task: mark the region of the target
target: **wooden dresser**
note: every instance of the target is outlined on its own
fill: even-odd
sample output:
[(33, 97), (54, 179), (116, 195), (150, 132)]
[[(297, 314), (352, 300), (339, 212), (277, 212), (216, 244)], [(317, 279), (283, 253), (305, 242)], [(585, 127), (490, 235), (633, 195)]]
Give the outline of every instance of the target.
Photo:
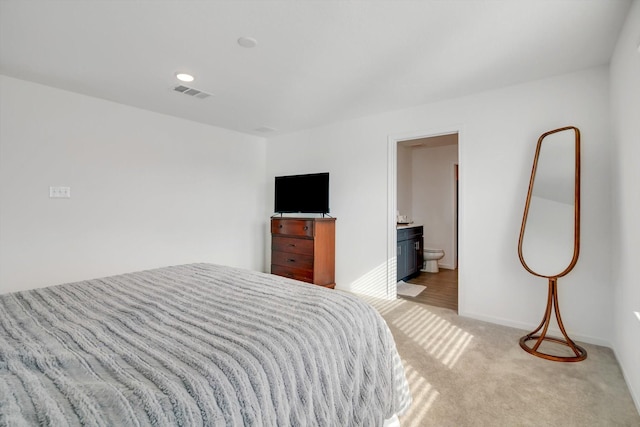
[(271, 223), (272, 246), (271, 261), (271, 273), (282, 276), (330, 288), (335, 288), (335, 218), (272, 218)]

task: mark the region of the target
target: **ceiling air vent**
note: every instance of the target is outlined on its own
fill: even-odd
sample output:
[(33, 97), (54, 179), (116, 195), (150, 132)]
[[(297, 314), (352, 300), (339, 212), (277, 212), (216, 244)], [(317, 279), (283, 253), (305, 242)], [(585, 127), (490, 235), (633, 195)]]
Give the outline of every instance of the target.
[(270, 127), (262, 126), (264, 127), (260, 127), (253, 129), (253, 130), (257, 132), (266, 133), (274, 132), (277, 130), (275, 129)]
[(173, 88), (174, 91), (179, 92), (183, 94), (197, 98), (202, 99), (208, 98), (211, 94), (192, 88), (182, 85), (178, 85)]

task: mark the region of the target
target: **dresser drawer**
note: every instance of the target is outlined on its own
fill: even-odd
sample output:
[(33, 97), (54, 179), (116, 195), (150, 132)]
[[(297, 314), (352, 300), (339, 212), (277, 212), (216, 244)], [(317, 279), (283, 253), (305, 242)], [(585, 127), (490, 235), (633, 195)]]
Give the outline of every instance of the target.
[(272, 264), (277, 265), (301, 269), (313, 270), (313, 256), (311, 255), (300, 254), (287, 252), (273, 251), (272, 254)]
[(314, 220), (296, 219), (272, 219), (271, 226), (271, 232), (275, 235), (284, 235), (308, 237), (314, 237)]
[(313, 283), (313, 271), (309, 270), (302, 269), (272, 264), (271, 267), (271, 273), (279, 276), (286, 277), (293, 279), (310, 283)]
[(314, 244), (313, 240), (289, 237), (274, 235), (272, 238), (272, 251), (296, 253), (300, 254), (313, 255)]

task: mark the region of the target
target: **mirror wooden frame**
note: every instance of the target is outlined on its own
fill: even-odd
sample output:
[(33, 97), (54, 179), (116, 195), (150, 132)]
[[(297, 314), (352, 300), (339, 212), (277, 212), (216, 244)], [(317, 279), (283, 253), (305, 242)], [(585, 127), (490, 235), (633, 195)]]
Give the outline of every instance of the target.
[[(568, 126), (546, 132), (538, 139), (521, 227), (518, 245), (518, 254), (523, 267), (530, 273), (536, 276), (547, 278), (549, 282), (548, 287), (548, 293), (546, 310), (542, 321), (536, 329), (520, 339), (520, 346), (529, 353), (548, 360), (564, 362), (574, 362), (586, 359), (587, 353), (585, 349), (575, 344), (566, 333), (561, 317), (558, 302), (557, 284), (558, 278), (566, 275), (573, 269), (577, 262), (579, 254), (580, 232), (580, 132), (578, 128), (572, 126)], [(573, 256), (568, 266), (558, 274), (550, 276), (537, 273), (528, 266), (523, 255), (523, 242), (541, 149), (544, 138), (550, 135), (569, 130), (573, 130), (575, 135), (575, 149), (574, 220), (574, 241)], [(545, 341), (566, 345), (576, 356), (558, 356), (540, 351), (539, 347)], [(548, 329), (550, 324), (552, 311), (554, 312), (557, 323), (564, 338), (547, 336)], [(532, 347), (528, 345), (528, 341), (535, 341)]]

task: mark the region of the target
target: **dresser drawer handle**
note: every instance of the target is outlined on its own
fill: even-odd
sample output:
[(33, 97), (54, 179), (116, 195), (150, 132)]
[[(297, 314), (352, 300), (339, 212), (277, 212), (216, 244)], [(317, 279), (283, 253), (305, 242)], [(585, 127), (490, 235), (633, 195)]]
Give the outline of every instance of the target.
[(304, 226), (303, 228), (306, 232), (308, 230), (308, 226)]
[(287, 245), (291, 247), (296, 247), (296, 245), (291, 243)]
[(283, 226), (282, 224), (279, 224), (279, 227), (280, 229), (284, 227)]
[(290, 259), (292, 258), (286, 260), (289, 262), (295, 262), (295, 259)]

